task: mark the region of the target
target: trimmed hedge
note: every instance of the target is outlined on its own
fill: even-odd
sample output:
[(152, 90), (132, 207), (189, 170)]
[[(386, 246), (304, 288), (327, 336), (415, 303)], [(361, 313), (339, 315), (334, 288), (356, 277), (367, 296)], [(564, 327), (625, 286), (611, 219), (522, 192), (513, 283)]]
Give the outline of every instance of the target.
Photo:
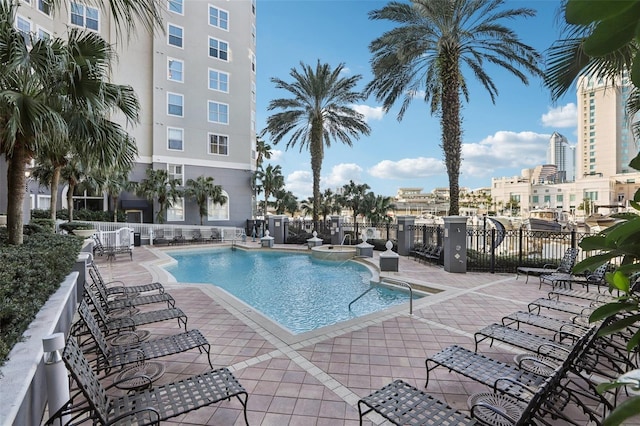
[(4, 364), (11, 348), (22, 339), (22, 335), (46, 301), (59, 287), (61, 283), (72, 270), (82, 246), (82, 239), (75, 236), (66, 236), (45, 232), (25, 232), (24, 243), (20, 246), (8, 245), (6, 229), (1, 229), (0, 234), (0, 302), (0, 365)]

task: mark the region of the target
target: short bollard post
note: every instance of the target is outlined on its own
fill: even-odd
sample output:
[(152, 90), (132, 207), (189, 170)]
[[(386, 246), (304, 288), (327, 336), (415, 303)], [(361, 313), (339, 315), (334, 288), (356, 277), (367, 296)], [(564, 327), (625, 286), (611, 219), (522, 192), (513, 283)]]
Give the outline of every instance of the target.
[[(69, 387), (69, 382), (65, 365), (62, 359), (62, 355), (65, 345), (65, 338), (64, 333), (55, 333), (51, 335), (43, 338), (44, 362), (49, 412), (50, 416), (55, 413), (68, 402), (70, 396)], [(70, 420), (70, 416), (68, 415), (54, 421), (54, 425), (61, 425), (65, 424)]]

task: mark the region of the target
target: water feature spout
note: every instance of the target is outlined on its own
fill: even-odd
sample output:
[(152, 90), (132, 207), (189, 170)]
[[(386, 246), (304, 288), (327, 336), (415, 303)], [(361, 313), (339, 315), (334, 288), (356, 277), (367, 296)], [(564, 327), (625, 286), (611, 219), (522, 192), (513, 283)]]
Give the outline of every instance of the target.
[(344, 245), (345, 241), (347, 238), (348, 237), (349, 237), (349, 241), (350, 245), (352, 244), (351, 235), (352, 234), (345, 234), (343, 237), (341, 244), (342, 245)]

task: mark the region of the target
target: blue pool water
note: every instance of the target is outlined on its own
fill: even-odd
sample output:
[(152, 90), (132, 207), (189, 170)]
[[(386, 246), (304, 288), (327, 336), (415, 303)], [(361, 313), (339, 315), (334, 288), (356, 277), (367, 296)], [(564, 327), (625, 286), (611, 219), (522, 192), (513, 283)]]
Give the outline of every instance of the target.
[(271, 251), (255, 251), (233, 250), (227, 248), (192, 252), (168, 252), (179, 263), (166, 268), (179, 282), (198, 283), (210, 283), (219, 286), (289, 330), (295, 334), (312, 330), (377, 311), (409, 301), (409, 293), (377, 287), (355, 303), (349, 311), (348, 304), (370, 287), (371, 273), (366, 267), (355, 262), (341, 262), (317, 260), (306, 254)]

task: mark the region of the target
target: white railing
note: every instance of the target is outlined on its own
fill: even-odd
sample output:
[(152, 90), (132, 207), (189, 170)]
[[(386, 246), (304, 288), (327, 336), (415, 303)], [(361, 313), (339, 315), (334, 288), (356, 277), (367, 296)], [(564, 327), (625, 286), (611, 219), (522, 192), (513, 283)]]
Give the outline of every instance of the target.
[(137, 223), (109, 222), (78, 221), (73, 221), (89, 224), (102, 233), (115, 233), (122, 228), (128, 228), (132, 230), (131, 235), (131, 240), (133, 244), (133, 233), (140, 233), (141, 239), (151, 241), (151, 236), (156, 239), (161, 237), (166, 240), (171, 240), (175, 237), (182, 236), (185, 240), (193, 239), (194, 236), (199, 236), (206, 240), (211, 239), (226, 242), (240, 240), (246, 237), (244, 228), (219, 226), (208, 226), (161, 224)]

